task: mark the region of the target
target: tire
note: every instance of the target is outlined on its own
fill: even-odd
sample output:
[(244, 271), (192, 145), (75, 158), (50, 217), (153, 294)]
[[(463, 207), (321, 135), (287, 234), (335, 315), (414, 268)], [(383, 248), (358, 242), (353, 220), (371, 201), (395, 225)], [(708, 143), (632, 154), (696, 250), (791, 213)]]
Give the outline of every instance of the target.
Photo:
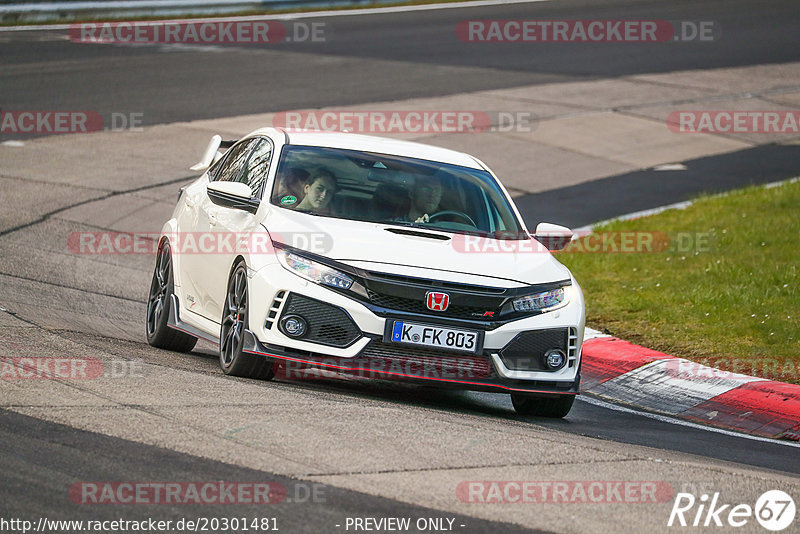
[(575, 399), (575, 395), (560, 395), (557, 397), (539, 397), (520, 394), (511, 394), (512, 403), (516, 412), (521, 415), (528, 415), (551, 418), (563, 418), (569, 413), (573, 405)]
[(167, 324), (170, 313), (171, 297), (174, 291), (173, 271), (171, 261), (171, 251), (169, 242), (165, 240), (159, 248), (148, 300), (146, 316), (146, 337), (149, 344), (155, 347), (180, 352), (188, 352), (192, 350), (197, 342), (197, 338), (169, 327)]
[(239, 262), (234, 268), (229, 280), (221, 324), (220, 337), (220, 367), (226, 375), (263, 380), (269, 380), (274, 377), (275, 363), (272, 359), (243, 352), (244, 332), (248, 324), (249, 311), (246, 264)]

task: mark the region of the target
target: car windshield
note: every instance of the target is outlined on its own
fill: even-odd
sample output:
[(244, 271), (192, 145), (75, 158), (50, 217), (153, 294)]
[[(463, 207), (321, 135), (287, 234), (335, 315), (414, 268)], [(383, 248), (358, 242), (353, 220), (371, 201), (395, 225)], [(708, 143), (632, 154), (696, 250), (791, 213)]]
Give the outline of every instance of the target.
[(422, 227), (449, 232), (472, 233), (509, 238), (528, 238), (521, 234), (521, 228), (504, 194), (493, 177), (486, 171), (443, 163), (405, 157), (349, 150), (308, 146), (288, 145), (282, 150), (271, 198), (272, 203), (283, 208), (323, 216), (403, 226)]

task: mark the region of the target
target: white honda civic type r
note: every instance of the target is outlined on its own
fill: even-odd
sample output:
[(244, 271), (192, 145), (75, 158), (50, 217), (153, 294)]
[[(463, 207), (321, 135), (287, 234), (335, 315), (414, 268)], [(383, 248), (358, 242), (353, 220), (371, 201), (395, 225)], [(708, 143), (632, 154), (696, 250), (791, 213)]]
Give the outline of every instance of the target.
[(205, 174), (182, 189), (172, 217), (162, 229), (147, 308), (146, 335), (151, 346), (190, 352), (199, 337), (219, 344), (220, 365), (225, 374), (261, 379), (338, 375), (422, 381), (444, 387), (510, 393), (517, 413), (561, 418), (568, 413), (579, 390), (584, 318), (584, 297), (572, 274), (549, 253), (567, 244), (572, 234), (564, 227), (542, 222), (531, 236), (507, 192), (486, 165), (468, 154), (416, 143), (344, 133), (298, 131), (264, 128), (233, 142), (214, 136), (201, 162), (191, 168)]

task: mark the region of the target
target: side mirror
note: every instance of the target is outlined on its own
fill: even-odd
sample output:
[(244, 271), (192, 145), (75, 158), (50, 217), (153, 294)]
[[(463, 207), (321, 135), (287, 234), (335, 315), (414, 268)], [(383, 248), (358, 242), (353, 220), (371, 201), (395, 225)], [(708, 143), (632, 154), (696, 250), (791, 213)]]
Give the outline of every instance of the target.
[(573, 237), (573, 233), (569, 228), (551, 223), (540, 223), (537, 226), (533, 237), (544, 245), (548, 250), (555, 251), (564, 249), (569, 243)]
[(249, 185), (239, 182), (221, 181), (210, 182), (207, 186), (207, 192), (210, 200), (215, 204), (225, 207), (236, 209), (241, 209), (255, 214), (260, 204), (260, 201), (251, 197), (251, 191)]

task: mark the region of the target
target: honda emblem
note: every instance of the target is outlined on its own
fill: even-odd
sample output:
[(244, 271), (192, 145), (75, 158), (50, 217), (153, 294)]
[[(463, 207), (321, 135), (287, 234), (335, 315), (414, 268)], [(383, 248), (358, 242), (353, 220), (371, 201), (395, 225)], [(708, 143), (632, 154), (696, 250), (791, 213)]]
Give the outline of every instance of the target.
[(426, 295), (426, 304), (428, 309), (435, 311), (443, 311), (447, 310), (449, 303), (449, 294), (441, 292), (429, 291)]

